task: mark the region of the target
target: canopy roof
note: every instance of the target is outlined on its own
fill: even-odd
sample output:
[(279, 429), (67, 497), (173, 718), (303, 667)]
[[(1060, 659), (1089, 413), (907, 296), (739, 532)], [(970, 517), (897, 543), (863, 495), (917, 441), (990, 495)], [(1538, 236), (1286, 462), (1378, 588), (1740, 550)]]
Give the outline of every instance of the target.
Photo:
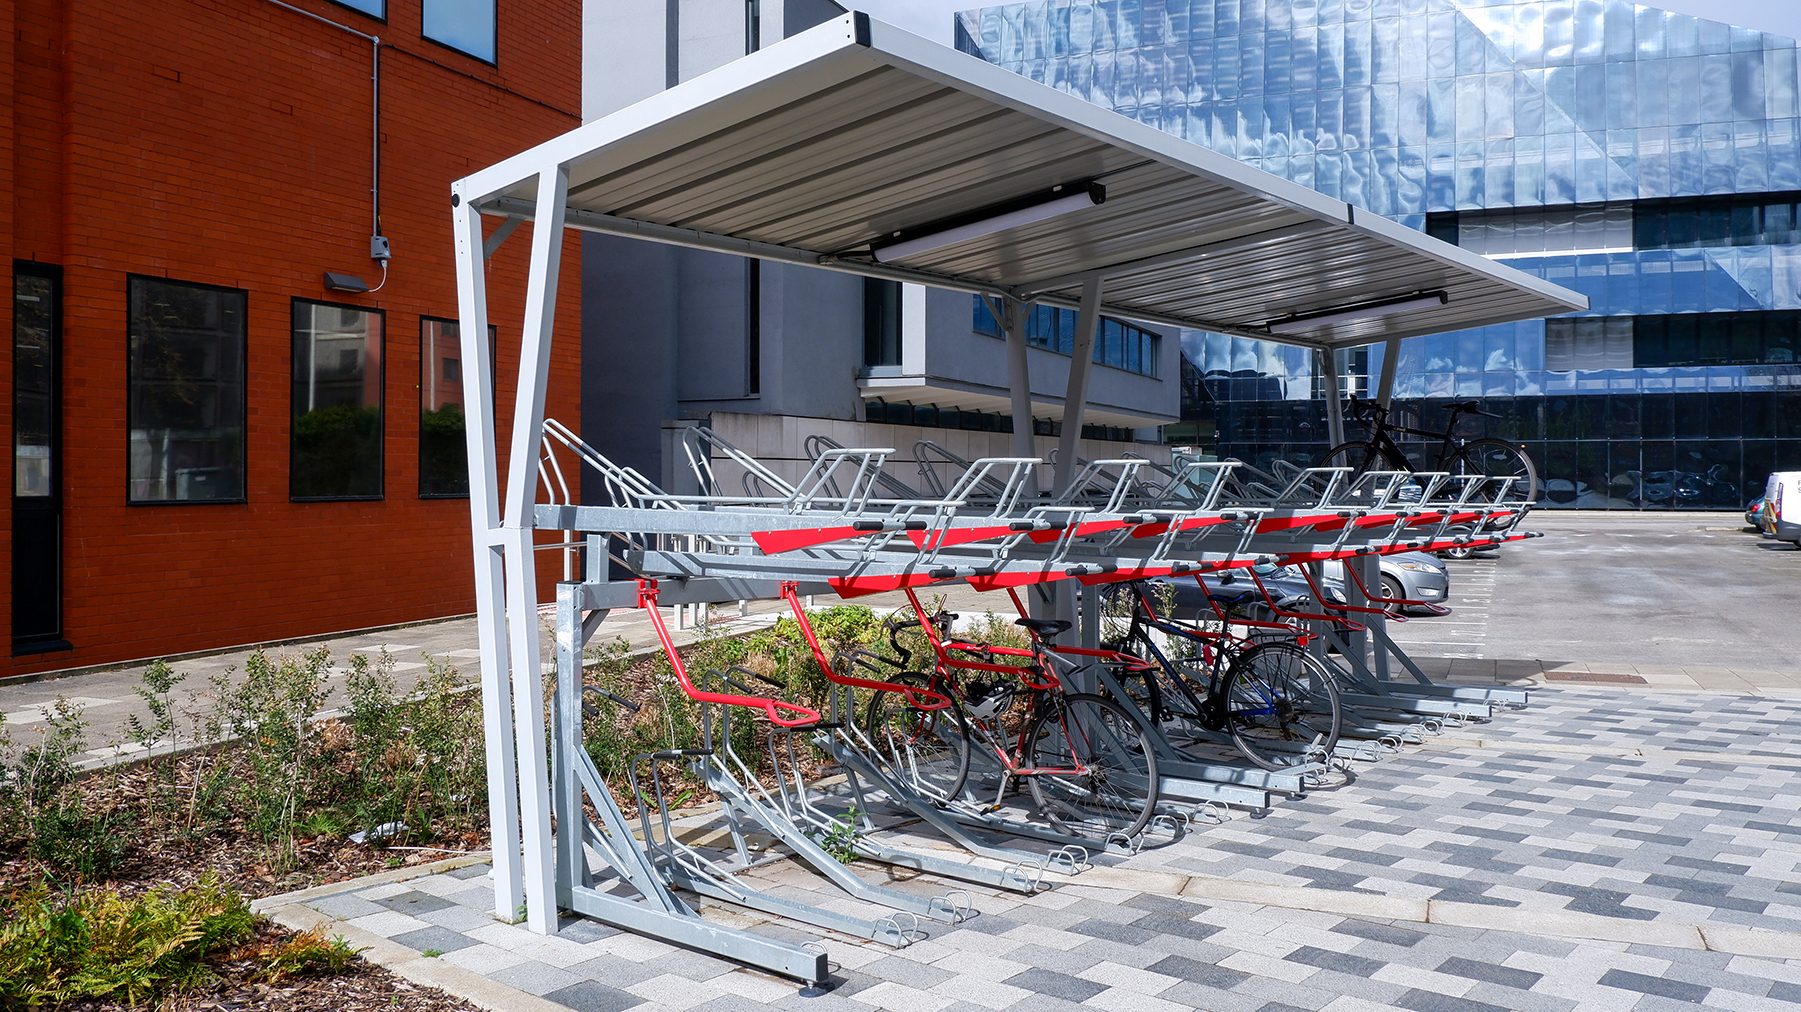
[[(1449, 245), (1254, 167), (880, 22), (855, 13), (827, 23), (565, 134), (463, 180), (458, 189), (484, 213), (531, 219), (536, 213), (537, 173), (549, 163), (568, 167), (568, 226), (1074, 308), (1087, 280), (1102, 275), (1102, 312), (1131, 319), (1329, 348), (1585, 310), (1586, 297)], [(1105, 186), (1105, 202), (878, 264), (870, 244), (984, 214), (1035, 193), (1092, 181)], [(1270, 335), (1268, 323), (1422, 294), (1443, 292), (1447, 300), (1394, 314), (1291, 323)]]

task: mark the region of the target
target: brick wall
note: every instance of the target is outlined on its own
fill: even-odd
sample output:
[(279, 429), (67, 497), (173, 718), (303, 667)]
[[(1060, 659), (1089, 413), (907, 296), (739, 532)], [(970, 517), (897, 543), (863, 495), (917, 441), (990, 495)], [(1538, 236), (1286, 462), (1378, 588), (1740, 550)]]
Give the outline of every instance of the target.
[[(386, 24), (319, 0), (294, 0), (297, 6), (381, 39), (381, 224), (395, 251), (387, 286), (369, 296), (325, 291), (322, 271), (380, 278), (371, 259), (371, 43), (264, 0), (20, 0), (0, 7), (14, 20), (0, 41), (0, 76), (12, 78), (11, 128), (0, 129), (0, 170), (7, 185), (0, 234), (11, 255), (65, 268), (63, 354), (64, 631), (75, 650), (0, 660), (0, 675), (123, 660), (473, 611), (467, 501), (418, 499), (419, 318), (457, 316), (449, 195), (452, 180), (579, 125), (580, 0), (501, 0), (497, 67), (421, 39), (419, 0), (391, 0)], [(126, 277), (131, 273), (248, 290), (247, 503), (127, 506)], [(290, 304), (295, 296), (385, 310), (384, 501), (289, 502)], [(490, 307), (500, 334), (500, 404), (510, 410), (530, 234), (524, 227), (488, 263)], [(578, 285), (562, 285), (549, 414), (578, 420)], [(11, 441), (11, 341), (0, 365), (4, 426)], [(545, 584), (560, 571), (555, 553), (540, 553)], [(570, 239), (565, 261), (575, 269), (578, 246)]]

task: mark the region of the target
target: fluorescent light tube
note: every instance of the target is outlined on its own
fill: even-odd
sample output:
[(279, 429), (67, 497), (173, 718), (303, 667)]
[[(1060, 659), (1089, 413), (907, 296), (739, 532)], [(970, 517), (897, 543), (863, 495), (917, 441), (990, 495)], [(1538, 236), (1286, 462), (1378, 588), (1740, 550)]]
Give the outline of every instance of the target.
[(1288, 317), (1268, 322), (1265, 328), (1270, 334), (1288, 334), (1326, 324), (1391, 315), (1417, 309), (1432, 308), (1449, 303), (1448, 294), (1442, 291), (1411, 295), (1407, 297), (1366, 303), (1320, 312)]
[(1055, 187), (1043, 193), (978, 212), (973, 221), (967, 216), (942, 222), (942, 226), (924, 234), (901, 238), (897, 242), (872, 247), (873, 258), (884, 263), (1051, 218), (1102, 203), (1105, 199), (1105, 188), (1097, 183), (1085, 182)]

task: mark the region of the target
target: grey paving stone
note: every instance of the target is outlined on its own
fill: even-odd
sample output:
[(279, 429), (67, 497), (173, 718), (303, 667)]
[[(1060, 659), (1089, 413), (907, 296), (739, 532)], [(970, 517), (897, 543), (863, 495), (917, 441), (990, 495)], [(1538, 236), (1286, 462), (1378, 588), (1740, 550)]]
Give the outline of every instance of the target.
[(1410, 989), (1394, 1001), (1396, 1005), (1414, 1012), (1513, 1012), (1504, 1006), (1496, 1005), (1471, 999), (1434, 993), (1420, 989)]
[(830, 993), (848, 997), (881, 983), (882, 979), (851, 969), (840, 969), (832, 973), (830, 980), (831, 986)]
[(901, 956), (889, 956), (871, 962), (860, 967), (861, 971), (872, 976), (902, 984), (925, 991), (956, 976), (954, 972), (938, 967), (913, 961)]
[(584, 980), (561, 989), (544, 994), (545, 999), (564, 1005), (579, 1012), (619, 1012), (643, 1004), (645, 1000), (629, 993), (612, 988), (590, 980)]
[(645, 966), (656, 971), (649, 975), (671, 974), (692, 980), (701, 981), (708, 980), (737, 968), (739, 964), (706, 954), (684, 949), (676, 949), (645, 962)]
[(413, 890), (374, 901), (378, 906), (412, 916), (417, 916), (423, 913), (447, 909), (455, 904), (448, 900)]
[(1367, 978), (1385, 966), (1383, 962), (1312, 946), (1302, 946), (1282, 958), (1288, 961)]
[(596, 941), (619, 934), (619, 930), (586, 918), (576, 917), (565, 917), (559, 923), (557, 937), (579, 943)]
[(582, 979), (591, 980), (617, 986), (628, 986), (662, 975), (668, 971), (657, 965), (658, 961), (635, 962), (609, 953), (602, 953), (591, 959), (565, 967), (571, 974)]
[(473, 930), (495, 922), (490, 913), (476, 911), (464, 906), (452, 906), (442, 910), (428, 912), (418, 915), (421, 920), (458, 932)]
[(1604, 986), (1654, 995), (1695, 1003), (1704, 1001), (1711, 989), (1701, 985), (1614, 968), (1609, 970), (1601, 976), (1598, 982)]
[(1002, 981), (1007, 984), (1040, 994), (1059, 998), (1077, 1003), (1081, 1003), (1107, 989), (1105, 985), (1038, 967), (1034, 967)]
[(442, 898), (462, 906), (468, 907), (481, 912), (491, 912), (494, 905), (494, 894), (493, 889), (484, 885), (475, 888), (462, 890), (444, 895)]
[(1027, 943), (1006, 954), (1009, 960), (1066, 974), (1078, 974), (1099, 962), (1099, 958), (1087, 954), (1077, 949), (1066, 951), (1039, 945), (1035, 943)]
[(348, 920), (380, 912), (386, 908), (364, 898), (348, 893), (344, 893), (309, 901), (306, 905), (320, 912), (342, 920)]
[(1767, 993), (1767, 997), (1774, 1000), (1801, 1005), (1801, 985), (1784, 981), (1777, 981), (1772, 983)]
[(1140, 944), (1156, 936), (1157, 932), (1125, 924), (1121, 924), (1109, 921), (1091, 920), (1074, 925), (1067, 929), (1073, 933), (1082, 934), (1130, 945)]
[(1419, 943), (1426, 935), (1421, 932), (1392, 925), (1354, 919), (1347, 919), (1329, 929), (1334, 932), (1399, 946), (1411, 947)]
[(982, 914), (958, 924), (958, 929), (993, 935), (1003, 934), (1019, 925), (1021, 921), (998, 915), (988, 914)]
[(434, 951), (441, 953), (454, 951), (480, 944), (476, 941), (460, 933), (441, 926), (434, 926), (392, 936), (390, 940), (422, 953)]
[(1145, 893), (1137, 895), (1125, 901), (1122, 906), (1180, 917), (1193, 917), (1210, 908), (1206, 905), (1198, 902)]
[(492, 865), (484, 863), (451, 870), (442, 874), (453, 878), (464, 879), (485, 878), (491, 870)]
[(1150, 971), (1178, 978), (1191, 983), (1222, 990), (1227, 990), (1250, 978), (1250, 974), (1183, 956), (1172, 955), (1145, 968)]
[(1219, 926), (1184, 918), (1154, 913), (1143, 916), (1132, 922), (1132, 926), (1159, 934), (1173, 935), (1196, 940), (1204, 940), (1223, 929)]
[(1528, 990), (1543, 978), (1543, 974), (1460, 957), (1451, 957), (1436, 967), (1437, 972)]
[(766, 1012), (767, 1005), (737, 995), (725, 995), (694, 1007), (693, 1012)]
[(535, 995), (541, 995), (577, 984), (581, 979), (571, 972), (534, 961), (529, 961), (495, 971), (487, 975), (498, 982)]

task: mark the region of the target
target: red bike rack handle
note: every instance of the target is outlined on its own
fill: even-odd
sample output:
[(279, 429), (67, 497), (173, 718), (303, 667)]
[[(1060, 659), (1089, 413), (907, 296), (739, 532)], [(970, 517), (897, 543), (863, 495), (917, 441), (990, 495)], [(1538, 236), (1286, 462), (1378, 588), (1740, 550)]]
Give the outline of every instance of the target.
[[(782, 727), (801, 727), (822, 723), (823, 716), (810, 708), (765, 697), (715, 693), (700, 689), (692, 682), (657, 607), (657, 583), (653, 580), (639, 580), (639, 607), (646, 611), (680, 685), (685, 694), (696, 701), (761, 709), (771, 722)], [(797, 714), (791, 717), (783, 716), (783, 712)]]
[(808, 618), (798, 592), (798, 583), (784, 582), (781, 586), (782, 595), (788, 602), (816, 662), (827, 679), (834, 683), (876, 690), (903, 692), (912, 708), (924, 711), (941, 710), (953, 705), (952, 700), (941, 693), (917, 686), (861, 678), (839, 673), (827, 659)]

